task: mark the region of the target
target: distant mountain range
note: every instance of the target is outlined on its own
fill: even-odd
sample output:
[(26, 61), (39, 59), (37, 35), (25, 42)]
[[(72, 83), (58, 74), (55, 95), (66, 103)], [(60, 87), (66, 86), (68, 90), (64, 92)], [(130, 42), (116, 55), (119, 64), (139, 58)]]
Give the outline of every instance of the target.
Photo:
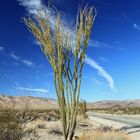
[[(27, 104), (29, 104), (30, 108), (33, 109), (57, 109), (58, 107), (57, 101), (55, 99), (43, 98), (34, 97), (28, 96), (9, 96), (2, 94), (0, 94), (0, 108), (1, 106), (6, 107), (10, 107), (14, 108), (19, 109), (26, 105)], [(88, 104), (88, 108), (103, 108), (120, 107), (140, 107), (140, 99), (136, 99), (138, 100), (129, 100), (119, 101), (107, 100), (90, 103), (86, 103)]]
[(108, 100), (100, 101), (93, 103), (88, 103), (88, 106), (94, 108), (110, 108), (114, 107), (118, 108), (133, 107), (140, 107), (140, 99), (135, 99), (137, 100), (126, 100), (122, 101)]

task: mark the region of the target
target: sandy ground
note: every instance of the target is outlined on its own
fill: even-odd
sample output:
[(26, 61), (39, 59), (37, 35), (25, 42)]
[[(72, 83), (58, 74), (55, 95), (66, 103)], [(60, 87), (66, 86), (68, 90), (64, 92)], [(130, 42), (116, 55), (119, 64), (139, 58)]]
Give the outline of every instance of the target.
[[(24, 126), (29, 133), (27, 133), (25, 137), (24, 136), (23, 140), (63, 140), (63, 138), (62, 134), (59, 134), (59, 132), (62, 132), (62, 129), (60, 120), (56, 121), (46, 121), (38, 119), (38, 120), (33, 121), (28, 123)], [(78, 136), (84, 132), (89, 130), (89, 129), (94, 127), (89, 123), (91, 121), (88, 119), (84, 119), (80, 117), (79, 119), (78, 117), (78, 125), (76, 131), (76, 135), (74, 136)], [(80, 125), (82, 125), (85, 124), (89, 126), (86, 128), (80, 127)], [(56, 133), (50, 133), (50, 131), (56, 131)], [(40, 127), (41, 126), (43, 127)]]
[[(61, 121), (56, 121), (50, 122), (41, 120), (37, 119), (39, 120), (36, 120), (26, 124), (25, 127), (28, 132), (29, 130), (29, 133), (22, 139), (25, 140), (62, 140), (62, 136), (61, 135), (57, 135), (49, 134), (49, 131), (56, 128), (60, 128), (61, 127), (60, 122)], [(38, 127), (41, 126), (43, 127)]]
[[(47, 121), (39, 119), (27, 123), (26, 125), (25, 123), (25, 127), (28, 133), (26, 135), (23, 139), (24, 140), (63, 140), (63, 136), (58, 132), (62, 132), (61, 122), (59, 120), (57, 121)], [(132, 127), (123, 123), (117, 122), (110, 120), (108, 120), (101, 118), (90, 116), (89, 115), (88, 119), (84, 119), (80, 117), (78, 119), (78, 123), (76, 131), (76, 136), (78, 136), (84, 132), (91, 130), (93, 130), (101, 126), (107, 126), (112, 127), (115, 129), (119, 129), (127, 127)], [(131, 134), (127, 134), (131, 137), (132, 140), (140, 140), (140, 128), (133, 128), (123, 131), (125, 133), (129, 133)], [(86, 124), (87, 126), (88, 127), (84, 127), (81, 125)], [(56, 131), (56, 133), (50, 133), (53, 129), (53, 132)]]

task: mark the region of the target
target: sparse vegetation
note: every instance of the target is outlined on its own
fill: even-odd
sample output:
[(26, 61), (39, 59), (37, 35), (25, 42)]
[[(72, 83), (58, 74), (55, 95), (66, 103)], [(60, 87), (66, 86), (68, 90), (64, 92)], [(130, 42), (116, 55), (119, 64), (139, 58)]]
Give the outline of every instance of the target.
[(35, 128), (28, 128), (30, 129), (26, 130), (25, 134), (32, 134), (30, 133), (35, 134), (37, 133)]
[(23, 130), (22, 125), (19, 121), (16, 115), (15, 116), (16, 112), (15, 111), (8, 108), (0, 110), (0, 140), (21, 140), (21, 139), (23, 135)]
[(96, 112), (108, 114), (118, 114), (119, 115), (124, 114), (133, 115), (140, 114), (140, 107), (124, 107), (126, 108), (121, 107), (117, 108), (118, 107), (113, 107), (111, 108), (89, 108), (86, 110), (92, 110)]
[(130, 140), (126, 134), (119, 132), (108, 132), (97, 131), (93, 132), (89, 132), (85, 134), (84, 134), (78, 139), (81, 140)]
[(55, 126), (53, 127), (49, 130), (49, 134), (58, 135), (62, 136), (63, 134), (62, 130), (59, 126)]

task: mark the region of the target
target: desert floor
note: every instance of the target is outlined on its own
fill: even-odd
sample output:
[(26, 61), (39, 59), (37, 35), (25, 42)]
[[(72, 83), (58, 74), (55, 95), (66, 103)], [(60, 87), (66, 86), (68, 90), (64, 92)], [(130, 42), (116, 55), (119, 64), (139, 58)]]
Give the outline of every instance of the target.
[[(129, 135), (132, 140), (140, 140), (140, 115), (134, 116), (136, 115), (126, 116), (124, 118), (124, 116), (108, 115), (104, 114), (102, 117), (102, 114), (96, 114), (90, 112), (89, 114), (88, 112), (88, 118), (84, 119), (82, 116), (78, 117), (78, 124), (76, 130), (75, 139), (81, 135), (82, 133), (86, 133), (88, 131), (99, 129), (105, 129), (102, 131), (107, 131), (111, 128), (116, 130), (120, 130)], [(35, 120), (27, 123), (25, 125), (25, 129), (28, 131), (23, 139), (24, 140), (63, 140), (61, 125), (60, 120), (55, 120), (45, 121), (45, 120), (40, 118), (40, 119)], [(117, 120), (121, 120), (120, 122), (116, 120), (112, 119), (112, 116), (120, 119)], [(138, 122), (138, 123), (135, 127), (131, 124), (134, 124)], [(108, 117), (109, 117), (109, 119), (104, 117), (104, 115)], [(125, 122), (126, 121), (130, 122), (131, 123), (130, 124)], [(133, 119), (135, 123), (132, 122)], [(121, 119), (122, 118), (124, 119)], [(129, 120), (130, 118), (130, 121)], [(124, 121), (124, 124), (123, 122)]]

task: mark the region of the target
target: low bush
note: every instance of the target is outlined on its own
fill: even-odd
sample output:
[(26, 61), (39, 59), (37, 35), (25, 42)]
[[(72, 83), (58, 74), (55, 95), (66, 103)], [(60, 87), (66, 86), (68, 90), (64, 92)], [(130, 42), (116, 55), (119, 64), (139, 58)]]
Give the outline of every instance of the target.
[(52, 127), (49, 131), (49, 134), (57, 135), (62, 136), (63, 134), (63, 133), (60, 127), (56, 126)]
[(14, 110), (10, 109), (6, 108), (8, 109), (0, 110), (0, 140), (20, 140), (22, 137), (23, 133), (23, 129), (21, 124), (18, 119), (16, 115), (15, 116), (16, 112)]
[(39, 124), (38, 123), (37, 128), (41, 129), (45, 129), (46, 128), (44, 124)]
[(86, 101), (82, 101), (81, 99), (81, 102), (79, 102), (78, 114), (84, 116), (82, 117), (87, 118), (87, 114), (86, 113), (87, 109), (87, 105)]

